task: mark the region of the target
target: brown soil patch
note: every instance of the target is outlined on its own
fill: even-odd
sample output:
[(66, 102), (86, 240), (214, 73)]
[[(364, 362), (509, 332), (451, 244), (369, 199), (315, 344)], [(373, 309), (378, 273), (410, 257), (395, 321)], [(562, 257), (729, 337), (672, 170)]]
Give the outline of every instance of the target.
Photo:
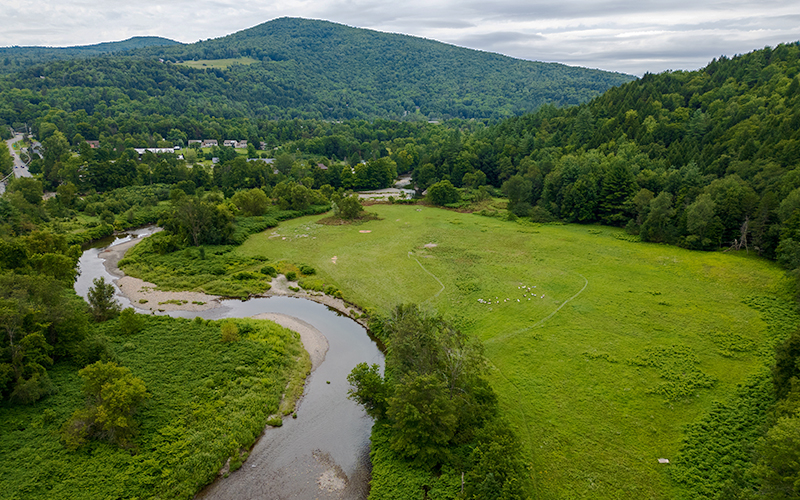
[(354, 219), (344, 219), (340, 217), (331, 216), (320, 219), (316, 221), (317, 224), (328, 225), (343, 225), (358, 224), (373, 220), (381, 220), (376, 213), (362, 211), (358, 217)]

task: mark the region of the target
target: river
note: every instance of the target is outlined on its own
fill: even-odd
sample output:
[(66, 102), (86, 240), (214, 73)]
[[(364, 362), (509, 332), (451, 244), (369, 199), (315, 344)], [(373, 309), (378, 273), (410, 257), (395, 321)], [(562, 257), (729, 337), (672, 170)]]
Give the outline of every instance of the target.
[[(244, 301), (236, 300), (224, 301), (220, 307), (199, 312), (177, 311), (165, 313), (175, 317), (216, 319), (234, 317), (248, 317), (263, 313), (279, 313), (300, 319), (321, 331), (328, 340), (329, 348), (324, 360), (308, 378), (303, 396), (297, 407), (297, 418), (285, 418), (283, 427), (266, 429), (251, 451), (250, 456), (240, 469), (206, 487), (196, 498), (203, 499), (365, 499), (369, 491), (370, 468), (369, 455), (369, 438), (373, 421), (357, 404), (347, 398), (348, 385), (346, 377), (355, 365), (362, 362), (383, 364), (383, 355), (361, 325), (322, 304), (298, 298), (286, 297), (267, 297)], [(81, 273), (74, 287), (78, 294), (85, 298), (93, 279), (103, 276), (109, 281), (117, 278), (108, 272), (98, 256), (102, 249), (97, 247), (85, 250), (79, 264)], [(153, 229), (143, 229), (105, 244), (109, 246), (149, 235)], [(117, 289), (118, 299), (125, 308), (133, 305)]]

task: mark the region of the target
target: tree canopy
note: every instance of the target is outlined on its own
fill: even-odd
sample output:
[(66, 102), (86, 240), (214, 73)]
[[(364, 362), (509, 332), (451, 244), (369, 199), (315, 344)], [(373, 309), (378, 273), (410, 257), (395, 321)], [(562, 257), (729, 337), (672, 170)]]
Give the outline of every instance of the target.
[(82, 369), (78, 373), (84, 380), (83, 392), (86, 398), (86, 407), (76, 411), (62, 428), (62, 437), (68, 448), (76, 448), (82, 445), (90, 438), (96, 437), (121, 446), (129, 446), (131, 438), (136, 430), (136, 423), (133, 416), (137, 408), (148, 396), (144, 382), (133, 375), (128, 368), (118, 366), (116, 363), (99, 361)]
[[(503, 421), (496, 416), (497, 404), (496, 396), (486, 380), (488, 365), (484, 357), (482, 344), (476, 339), (465, 335), (439, 316), (425, 312), (416, 304), (397, 305), (379, 329), (387, 347), (385, 376), (381, 376), (378, 366), (361, 363), (348, 376), (351, 398), (363, 405), (368, 413), (389, 428), (389, 445), (396, 454), (427, 470), (449, 464), (460, 446), (472, 448), (473, 467), (470, 473), (470, 491), (486, 493), (486, 498), (499, 498), (502, 491), (506, 491), (509, 498), (525, 498), (526, 480), (516, 439)], [(500, 475), (488, 477), (502, 466), (500, 456), (510, 466)]]

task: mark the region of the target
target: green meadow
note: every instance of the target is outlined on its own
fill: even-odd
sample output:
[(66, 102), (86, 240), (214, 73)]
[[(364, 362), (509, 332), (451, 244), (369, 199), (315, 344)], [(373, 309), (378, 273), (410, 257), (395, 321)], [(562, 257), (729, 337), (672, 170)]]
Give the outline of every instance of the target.
[(178, 63), (178, 65), (185, 66), (197, 69), (203, 69), (207, 68), (216, 69), (226, 69), (235, 64), (248, 65), (259, 62), (258, 60), (248, 57), (240, 57), (238, 58), (202, 60), (194, 60)]
[[(271, 260), (307, 264), (316, 268), (317, 278), (340, 289), (346, 299), (382, 314), (401, 302), (418, 302), (445, 315), (462, 329), (482, 339), (494, 369), (491, 377), (504, 409), (527, 448), (537, 491), (541, 498), (672, 498), (692, 496), (670, 478), (688, 424), (702, 420), (717, 401), (727, 401), (769, 362), (773, 345), (787, 334), (790, 324), (770, 324), (765, 301), (789, 310), (791, 284), (776, 265), (745, 252), (694, 252), (670, 246), (636, 242), (619, 229), (596, 226), (570, 225), (538, 225), (418, 206), (376, 205), (368, 208), (381, 219), (354, 225), (317, 225), (318, 215), (283, 222), (277, 227), (252, 236), (232, 253), (244, 259), (266, 256)], [(659, 464), (658, 458), (671, 459), (672, 465)]]

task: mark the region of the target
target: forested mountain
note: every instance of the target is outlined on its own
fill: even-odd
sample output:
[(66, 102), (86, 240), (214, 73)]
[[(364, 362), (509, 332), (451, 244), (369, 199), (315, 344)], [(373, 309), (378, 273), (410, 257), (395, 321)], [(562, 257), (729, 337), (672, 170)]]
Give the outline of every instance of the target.
[[(53, 107), (80, 107), (90, 113), (100, 103), (109, 108), (126, 103), (147, 115), (151, 113), (276, 118), (296, 117), (334, 119), (363, 118), (491, 118), (511, 116), (529, 112), (546, 103), (562, 106), (581, 103), (633, 78), (627, 75), (549, 63), (525, 61), (408, 36), (354, 28), (323, 21), (281, 18), (223, 38), (191, 44), (143, 48), (120, 57), (77, 59), (31, 66), (8, 76), (1, 87), (33, 92), (22, 97), (29, 102), (46, 102)], [(199, 59), (209, 61), (206, 68), (173, 64)], [(214, 63), (221, 59), (240, 59), (243, 64)]]
[(140, 36), (117, 42), (107, 42), (83, 46), (61, 47), (43, 47), (39, 46), (25, 47), (16, 46), (0, 48), (0, 73), (8, 73), (17, 71), (33, 64), (38, 64), (54, 60), (90, 57), (124, 52), (144, 47), (172, 45), (180, 43), (166, 38), (152, 36), (144, 37)]

